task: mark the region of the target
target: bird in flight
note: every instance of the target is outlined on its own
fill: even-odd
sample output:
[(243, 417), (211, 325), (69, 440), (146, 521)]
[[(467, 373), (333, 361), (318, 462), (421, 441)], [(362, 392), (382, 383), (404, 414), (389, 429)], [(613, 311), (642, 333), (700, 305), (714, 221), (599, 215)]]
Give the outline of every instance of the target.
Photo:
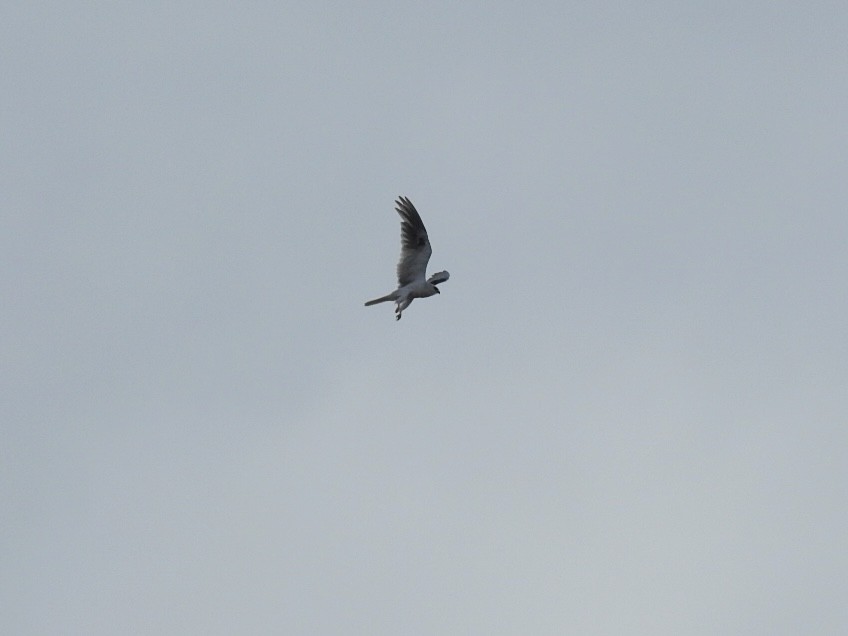
[(385, 296), (366, 302), (365, 307), (393, 300), (396, 304), (395, 310), (396, 320), (400, 320), (403, 312), (415, 298), (424, 298), (440, 293), (437, 285), (449, 280), (449, 272), (443, 271), (426, 278), (426, 268), (432, 252), (426, 229), (417, 211), (408, 198), (401, 196), (396, 202), (396, 210), (401, 218), (401, 255), (397, 266), (398, 288)]

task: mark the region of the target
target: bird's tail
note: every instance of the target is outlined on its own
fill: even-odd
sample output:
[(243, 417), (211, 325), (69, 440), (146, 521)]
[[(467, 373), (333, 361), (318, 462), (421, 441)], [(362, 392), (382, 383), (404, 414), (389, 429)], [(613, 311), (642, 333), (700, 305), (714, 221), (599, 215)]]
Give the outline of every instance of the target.
[(384, 302), (396, 300), (396, 292), (389, 293), (385, 296), (365, 302), (365, 306), (369, 306)]

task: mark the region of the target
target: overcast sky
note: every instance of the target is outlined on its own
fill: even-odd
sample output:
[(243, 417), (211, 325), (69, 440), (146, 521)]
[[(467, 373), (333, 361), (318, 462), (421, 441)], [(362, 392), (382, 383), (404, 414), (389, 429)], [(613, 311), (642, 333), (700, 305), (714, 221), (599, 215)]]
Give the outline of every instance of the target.
[[(3, 634), (502, 634), (787, 635), (848, 633), (848, 299), (848, 4), (765, 2), (604, 3), (8, 2), (0, 10), (0, 630)], [(440, 296), (416, 301), (396, 323), (389, 304), (365, 308), (362, 302), (394, 289), (400, 230), (393, 199), (409, 195), (426, 223), (434, 249), (429, 271), (450, 270)]]

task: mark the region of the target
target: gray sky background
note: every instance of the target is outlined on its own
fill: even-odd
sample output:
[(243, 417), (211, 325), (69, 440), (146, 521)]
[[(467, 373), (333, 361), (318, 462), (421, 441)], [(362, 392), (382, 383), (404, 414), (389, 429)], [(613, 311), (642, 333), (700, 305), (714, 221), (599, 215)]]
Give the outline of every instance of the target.
[[(848, 261), (848, 7), (844, 2), (442, 3), (15, 3), (0, 8), (0, 257), (2, 401), (0, 405), (0, 632), (7, 634), (843, 634), (848, 630), (848, 337), (846, 333)], [(396, 324), (389, 304), (365, 309), (362, 302), (393, 289), (400, 231), (392, 200), (401, 193), (417, 204), (435, 247), (430, 269), (452, 272), (439, 297), (415, 302)]]

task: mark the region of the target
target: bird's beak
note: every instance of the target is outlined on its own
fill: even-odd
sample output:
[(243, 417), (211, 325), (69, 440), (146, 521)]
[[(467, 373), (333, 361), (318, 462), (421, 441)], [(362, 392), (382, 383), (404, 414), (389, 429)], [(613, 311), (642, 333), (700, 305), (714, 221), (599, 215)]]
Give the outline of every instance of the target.
[(436, 293), (439, 294), (440, 294), (440, 292), (437, 286), (436, 289)]

